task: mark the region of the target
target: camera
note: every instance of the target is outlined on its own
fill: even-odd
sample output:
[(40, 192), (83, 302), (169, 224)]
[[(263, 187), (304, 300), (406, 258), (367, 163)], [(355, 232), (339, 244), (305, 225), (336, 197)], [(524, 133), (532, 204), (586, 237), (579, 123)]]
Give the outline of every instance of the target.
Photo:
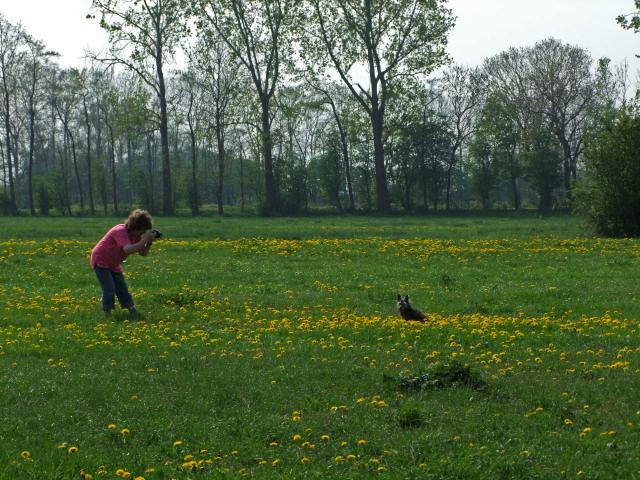
[(162, 232), (156, 229), (153, 229), (152, 231), (155, 235), (155, 239), (157, 240), (161, 238), (162, 236)]

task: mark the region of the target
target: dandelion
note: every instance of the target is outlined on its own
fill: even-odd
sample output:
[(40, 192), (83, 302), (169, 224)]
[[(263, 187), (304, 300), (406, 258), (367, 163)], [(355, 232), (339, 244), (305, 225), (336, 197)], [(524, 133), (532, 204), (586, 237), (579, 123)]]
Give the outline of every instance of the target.
[(305, 464), (310, 462), (310, 458), (305, 456), (306, 457), (302, 457), (301, 462), (301, 463)]
[(363, 439), (359, 439), (357, 442), (358, 445), (361, 446), (362, 446), (366, 445), (367, 441)]
[(180, 440), (176, 440), (175, 442), (174, 440), (173, 447), (175, 448), (182, 445), (184, 443)]
[(355, 461), (357, 457), (355, 455), (351, 454), (347, 455), (346, 459), (350, 461)]
[(294, 434), (292, 438), (293, 440), (293, 441), (297, 442), (301, 440), (301, 435), (297, 434), (295, 434), (295, 436)]
[(112, 424), (107, 425), (107, 429), (111, 430), (115, 430), (117, 428), (115, 424), (111, 423)]
[(30, 457), (30, 452), (28, 451), (23, 451), (21, 452), (21, 456), (24, 460), (28, 460)]
[(68, 448), (68, 453), (73, 454), (77, 453), (78, 451), (78, 447), (76, 446), (72, 446)]
[(130, 434), (130, 430), (128, 428), (124, 428), (121, 430), (121, 434), (124, 436), (126, 436)]
[(342, 463), (340, 462), (344, 461), (344, 457), (341, 455), (339, 455), (334, 458), (335, 463)]
[(571, 419), (565, 418), (564, 420), (564, 424), (565, 426), (569, 426), (573, 425), (573, 421)]
[(278, 442), (277, 441), (274, 441), (270, 442), (269, 446), (271, 447), (275, 447), (278, 446)]
[(419, 468), (422, 469), (426, 469), (428, 467), (427, 463), (421, 463), (420, 465), (419, 463)]
[(377, 471), (381, 473), (385, 471), (385, 467), (383, 466), (379, 466), (377, 469)]
[(281, 460), (279, 459), (274, 459), (272, 463), (272, 467), (277, 467), (281, 462)]
[(329, 435), (325, 435), (327, 434), (320, 436), (321, 440), (321, 441), (325, 442), (325, 443), (329, 441), (330, 438)]

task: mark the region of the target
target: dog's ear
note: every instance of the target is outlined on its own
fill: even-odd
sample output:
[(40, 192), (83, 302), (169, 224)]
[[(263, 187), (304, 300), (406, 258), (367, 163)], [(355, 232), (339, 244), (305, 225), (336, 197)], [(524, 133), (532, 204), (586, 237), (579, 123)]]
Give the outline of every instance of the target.
[(397, 301), (401, 301), (401, 295), (399, 294), (397, 294)]
[(409, 302), (409, 297), (410, 296), (406, 295), (404, 300), (406, 301), (404, 302)]

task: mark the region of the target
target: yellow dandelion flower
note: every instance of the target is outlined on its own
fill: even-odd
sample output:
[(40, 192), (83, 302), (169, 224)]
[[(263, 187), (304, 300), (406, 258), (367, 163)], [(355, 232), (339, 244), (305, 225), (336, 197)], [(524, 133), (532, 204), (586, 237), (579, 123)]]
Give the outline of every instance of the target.
[(107, 429), (111, 430), (115, 430), (117, 428), (115, 424), (111, 423), (112, 424), (107, 425)]
[(428, 467), (427, 463), (421, 463), (420, 465), (419, 463), (419, 468), (422, 469), (426, 469)]
[(273, 459), (272, 465), (273, 467), (277, 467), (281, 462), (281, 460), (279, 459), (275, 459), (274, 461)]
[(383, 466), (379, 466), (377, 469), (377, 471), (382, 473), (383, 472), (385, 471), (385, 467)]
[(310, 462), (310, 458), (305, 456), (301, 459), (301, 463), (306, 464), (304, 463), (308, 463)]
[(355, 455), (351, 454), (350, 454), (346, 456), (346, 459), (350, 461), (352, 461), (356, 460), (357, 457)]
[(174, 440), (173, 446), (174, 448), (179, 446), (183, 444), (184, 443), (180, 440), (176, 440), (175, 442)]
[(570, 419), (566, 418), (565, 420), (564, 418), (564, 425), (569, 426), (573, 425), (573, 421)]
[(344, 461), (344, 457), (341, 455), (337, 455), (339, 456), (336, 456), (334, 460), (336, 464), (337, 463), (342, 463), (340, 462)]
[(78, 452), (78, 447), (76, 446), (72, 446), (68, 448), (68, 453), (73, 454)]
[(130, 430), (128, 428), (124, 428), (121, 430), (121, 434), (124, 436), (128, 435), (130, 434)]
[(30, 458), (30, 452), (28, 451), (22, 451), (21, 453), (21, 457), (26, 460)]
[(278, 442), (277, 441), (274, 441), (270, 442), (269, 446), (271, 447), (275, 447), (278, 446)]
[(357, 442), (358, 445), (361, 446), (362, 446), (366, 445), (367, 441), (363, 439), (359, 439)]
[(301, 435), (297, 434), (296, 434), (294, 435), (293, 435), (292, 439), (297, 442), (301, 440)]
[(320, 436), (321, 441), (326, 442), (328, 442), (330, 438), (329, 435), (325, 435), (327, 434)]
[(138, 476), (133, 479), (135, 480), (145, 480), (145, 478), (141, 476)]

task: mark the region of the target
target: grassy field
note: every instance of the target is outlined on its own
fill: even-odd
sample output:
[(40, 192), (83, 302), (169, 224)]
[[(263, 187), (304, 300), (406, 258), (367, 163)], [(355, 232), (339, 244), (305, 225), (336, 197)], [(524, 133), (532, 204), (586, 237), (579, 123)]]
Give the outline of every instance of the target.
[[(107, 319), (100, 310), (100, 289), (87, 261), (90, 248), (118, 218), (0, 219), (0, 479), (145, 478), (419, 478), (438, 479), (539, 478), (640, 479), (640, 329), (640, 241), (592, 239), (574, 217), (454, 217), (246, 219), (238, 218), (158, 218), (155, 225), (166, 234), (147, 258), (132, 255), (125, 265), (128, 282), (143, 318), (134, 321), (121, 311)], [(395, 311), (396, 293), (408, 294), (429, 319), (423, 324), (402, 322)]]

